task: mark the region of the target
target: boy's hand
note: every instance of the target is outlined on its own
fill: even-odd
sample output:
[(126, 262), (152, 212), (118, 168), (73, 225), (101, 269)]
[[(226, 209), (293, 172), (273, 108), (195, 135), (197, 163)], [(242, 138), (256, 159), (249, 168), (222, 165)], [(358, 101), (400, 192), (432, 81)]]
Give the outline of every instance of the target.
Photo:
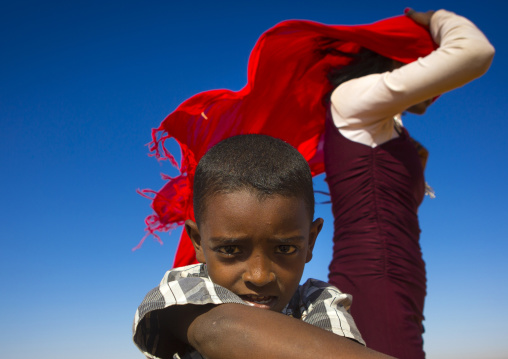
[(429, 27), (431, 18), (435, 11), (431, 10), (430, 10), (426, 12), (417, 12), (414, 10), (410, 8), (406, 8), (404, 11), (405, 15), (410, 18), (417, 23), (424, 26), (428, 28)]

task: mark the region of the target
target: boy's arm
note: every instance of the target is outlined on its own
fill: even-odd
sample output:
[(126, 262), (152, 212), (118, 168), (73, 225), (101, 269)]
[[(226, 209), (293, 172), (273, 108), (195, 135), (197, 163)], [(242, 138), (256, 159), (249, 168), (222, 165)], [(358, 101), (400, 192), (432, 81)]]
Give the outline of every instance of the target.
[[(160, 338), (176, 337), (183, 343), (189, 344), (204, 356), (211, 359), (222, 359), (277, 358), (290, 357), (294, 359), (314, 357), (327, 358), (391, 358), (367, 348), (351, 340), (279, 313), (238, 304), (223, 304), (216, 306), (209, 305), (199, 306), (193, 305), (181, 307), (176, 310), (169, 308), (163, 310), (159, 313), (160, 321), (162, 325)], [(166, 358), (172, 349), (160, 340), (157, 353), (157, 357)]]

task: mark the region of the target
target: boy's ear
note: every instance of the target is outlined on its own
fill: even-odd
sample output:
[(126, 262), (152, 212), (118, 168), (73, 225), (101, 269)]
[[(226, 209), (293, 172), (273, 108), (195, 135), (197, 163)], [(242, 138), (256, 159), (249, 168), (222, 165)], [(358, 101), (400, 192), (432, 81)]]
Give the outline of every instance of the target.
[(309, 236), (309, 244), (307, 254), (306, 263), (310, 262), (312, 258), (313, 254), (313, 249), (317, 238), (323, 226), (324, 220), (321, 218), (317, 218), (311, 225)]
[(186, 220), (185, 223), (185, 229), (188, 235), (192, 242), (195, 252), (197, 261), (201, 263), (206, 263), (206, 262), (202, 248), (201, 238), (197, 224), (194, 221), (190, 220)]

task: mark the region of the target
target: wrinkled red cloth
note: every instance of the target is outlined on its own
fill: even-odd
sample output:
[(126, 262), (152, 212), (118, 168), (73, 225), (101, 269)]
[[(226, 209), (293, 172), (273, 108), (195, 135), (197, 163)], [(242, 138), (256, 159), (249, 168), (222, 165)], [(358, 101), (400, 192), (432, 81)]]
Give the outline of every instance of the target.
[[(177, 178), (169, 178), (167, 183), (158, 193), (148, 190), (141, 191), (144, 195), (155, 194), (151, 205), (155, 213), (147, 218), (147, 235), (152, 234), (159, 240), (156, 232), (169, 230), (184, 223), (186, 219), (193, 218), (192, 191), (193, 175), (196, 164), (209, 148), (224, 139), (239, 134), (258, 133), (280, 138), (294, 146), (308, 160), (313, 176), (324, 172), (322, 145), (326, 113), (326, 108), (322, 99), (332, 89), (325, 76), (330, 69), (347, 65), (352, 59), (342, 53), (355, 53), (363, 47), (403, 63), (408, 63), (428, 54), (436, 48), (428, 31), (405, 16), (398, 16), (366, 25), (345, 26), (341, 25), (328, 25), (302, 20), (291, 20), (280, 23), (262, 34), (251, 53), (248, 65), (248, 82), (244, 88), (236, 92), (224, 89), (200, 93), (188, 99), (164, 119), (159, 127), (153, 130), (150, 149), (156, 158), (169, 160), (178, 167), (175, 160), (164, 146), (164, 142), (173, 137), (182, 148), (181, 173)], [(184, 230), (175, 258), (174, 267), (195, 263), (194, 251)]]

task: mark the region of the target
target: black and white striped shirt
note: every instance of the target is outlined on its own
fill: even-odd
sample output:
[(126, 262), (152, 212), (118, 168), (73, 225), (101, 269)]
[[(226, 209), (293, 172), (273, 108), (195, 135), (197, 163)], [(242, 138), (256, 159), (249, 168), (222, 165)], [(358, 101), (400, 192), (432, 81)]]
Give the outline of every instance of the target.
[[(133, 327), (133, 338), (135, 343), (147, 358), (158, 359), (155, 355), (159, 338), (157, 311), (174, 305), (193, 305), (234, 303), (245, 304), (240, 297), (227, 289), (212, 282), (209, 277), (205, 265), (201, 264), (197, 264), (170, 270), (164, 276), (158, 287), (151, 290), (145, 297), (136, 312)], [(300, 286), (282, 313), (342, 336), (350, 338), (364, 345), (365, 344), (349, 312), (349, 308), (351, 304), (351, 296), (341, 292), (335, 287), (327, 283), (313, 279), (308, 279), (304, 284)], [(196, 350), (187, 352), (182, 357), (175, 353), (174, 358), (189, 359), (187, 358), (198, 359), (203, 358)]]

